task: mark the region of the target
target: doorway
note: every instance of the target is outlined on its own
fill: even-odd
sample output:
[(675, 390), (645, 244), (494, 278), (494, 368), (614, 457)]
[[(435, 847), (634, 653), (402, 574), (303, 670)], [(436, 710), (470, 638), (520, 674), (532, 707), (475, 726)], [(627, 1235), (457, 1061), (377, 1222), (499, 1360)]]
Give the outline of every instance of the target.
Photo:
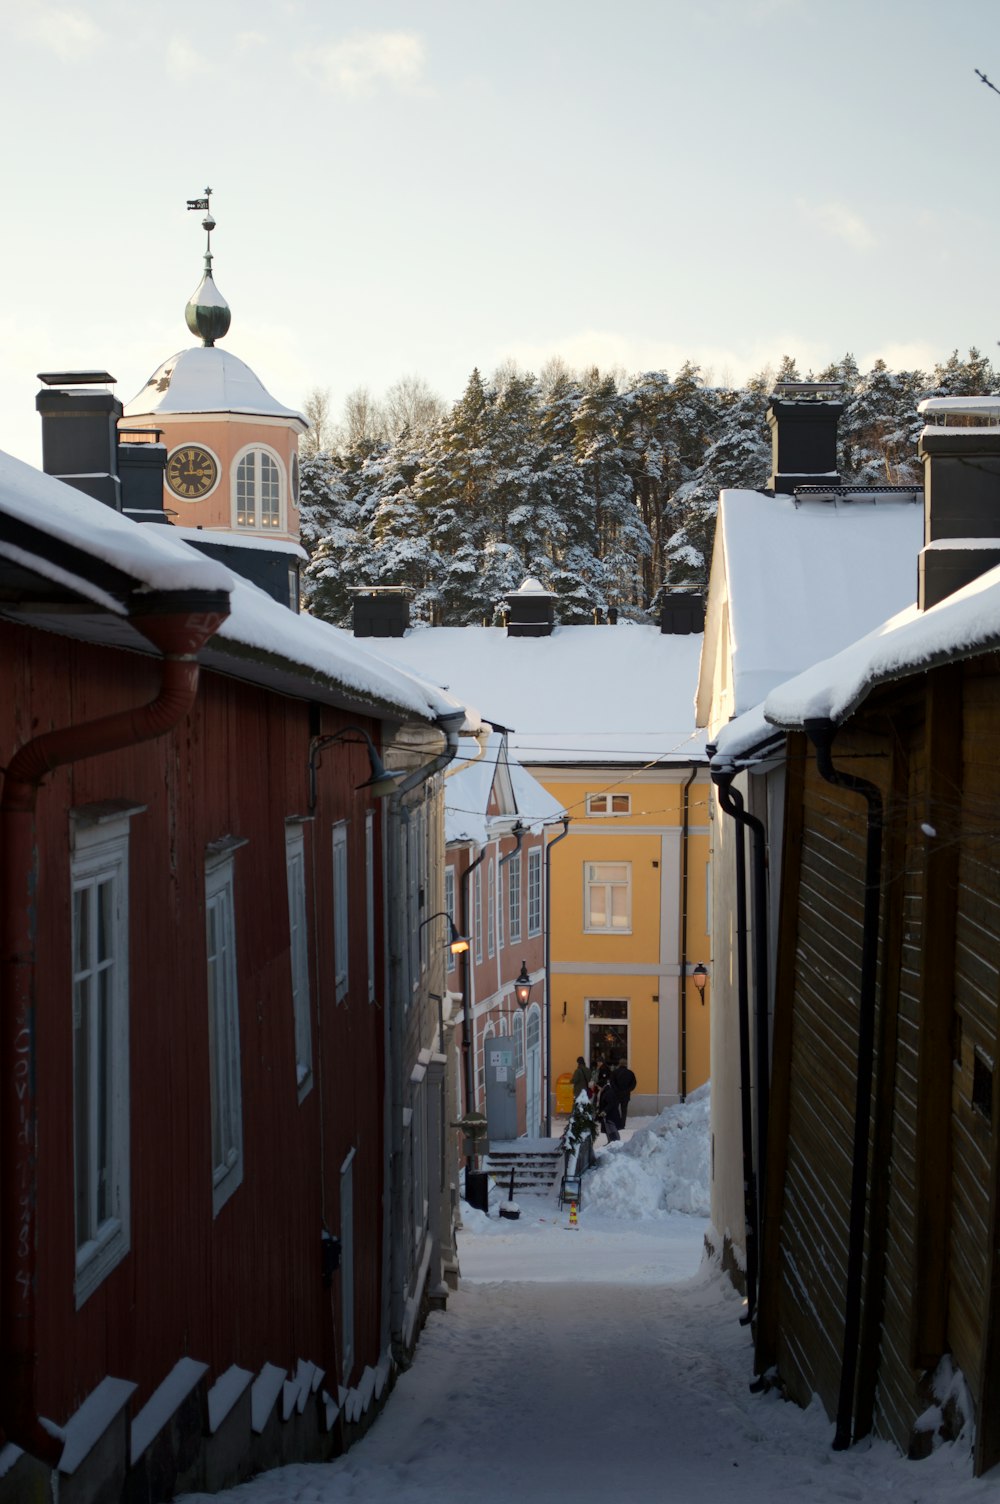
[(629, 1005), (626, 999), (587, 999), (586, 1047), (586, 1060), (592, 1068), (602, 1063), (612, 1064), (629, 1058)]

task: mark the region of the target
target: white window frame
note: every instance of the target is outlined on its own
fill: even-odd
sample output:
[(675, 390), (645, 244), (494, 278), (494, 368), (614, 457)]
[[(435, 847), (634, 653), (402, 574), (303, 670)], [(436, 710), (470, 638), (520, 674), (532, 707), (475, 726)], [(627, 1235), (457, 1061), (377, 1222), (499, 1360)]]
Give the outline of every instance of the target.
[[(233, 526), (241, 531), (272, 536), (285, 530), (285, 499), (287, 491), (285, 468), (280, 456), (274, 449), (258, 441), (247, 445), (240, 449), (233, 459), (231, 471), (231, 494)], [(270, 520), (265, 524), (263, 520), (262, 503), (263, 486), (261, 456), (275, 466), (277, 481), (277, 513), (269, 510)], [(240, 490), (245, 481), (241, 480), (241, 469), (252, 456), (253, 462), (252, 512), (240, 495)]]
[[(73, 1115), (75, 1255), (74, 1296), (78, 1308), (130, 1250), (128, 855), (128, 819), (121, 817), (109, 822), (74, 826), (71, 866), (72, 918)], [(105, 914), (107, 956), (96, 958), (98, 909), (96, 901), (102, 889), (109, 889), (110, 911)], [(101, 1074), (108, 1086), (105, 1102), (99, 1102)], [(87, 1160), (87, 1185), (81, 1188), (81, 1162)], [(106, 1134), (103, 1152), (98, 1142), (102, 1117)], [(86, 1075), (86, 1102), (80, 1100), (81, 1078)], [(81, 933), (81, 911), (86, 907), (86, 935)], [(102, 1048), (98, 1048), (102, 1017), (106, 1020)], [(77, 901), (84, 892), (92, 896), (86, 905)], [(85, 1057), (80, 1035), (85, 1031), (87, 1047)], [(96, 1006), (103, 990), (104, 1008)]]
[(507, 868), (508, 876), (508, 905), (509, 939), (511, 946), (521, 942), (521, 854), (517, 851), (511, 858)]
[(286, 824), (286, 871), (288, 898), (292, 1003), (298, 1100), (302, 1101), (313, 1087), (313, 1063), (309, 966), (309, 941), (304, 831), (300, 823)]
[(527, 911), (528, 937), (540, 935), (542, 928), (542, 850), (538, 846), (529, 850), (528, 857)]
[(354, 1362), (354, 1343), (355, 1339), (354, 1320), (355, 1295), (354, 1290), (354, 1221), (353, 1166), (356, 1151), (353, 1146), (340, 1167), (340, 1239), (341, 1245), (340, 1268), (341, 1300), (341, 1376), (344, 1384), (348, 1385)]
[(349, 881), (347, 853), (347, 821), (335, 822), (332, 828), (333, 958), (334, 963), (335, 1001), (340, 1002), (347, 994), (349, 983)]
[[(632, 887), (632, 863), (628, 861), (584, 862), (584, 933), (614, 935), (628, 935), (632, 933), (632, 914), (631, 909)], [(626, 897), (624, 923), (616, 926), (613, 921), (613, 891), (624, 887)], [(606, 923), (595, 923), (593, 919), (593, 894), (603, 889)], [(598, 869), (621, 869), (624, 874), (622, 878), (597, 877)]]
[(518, 1007), (514, 1013), (513, 1026), (513, 1035), (515, 1051), (515, 1075), (519, 1077), (525, 1075), (525, 1027), (524, 1010)]
[(366, 960), (368, 980), (368, 1002), (375, 1002), (376, 949), (375, 874), (374, 811), (368, 810), (365, 816), (365, 890), (366, 912)]
[(475, 868), (474, 891), (474, 921), (475, 943), (475, 961), (480, 964), (483, 960), (482, 893), (482, 864)]
[(504, 949), (505, 944), (504, 902), (503, 895), (504, 884), (503, 883), (505, 868), (498, 857), (497, 868), (496, 923), (497, 945), (498, 952)]
[[(444, 909), (453, 926), (455, 923), (456, 891), (456, 874), (454, 866), (450, 865), (445, 868), (444, 881)], [(449, 941), (446, 966), (449, 973), (456, 969), (457, 961), (456, 955), (452, 952), (450, 943), (451, 935), (451, 930), (449, 930)]]
[[(242, 1182), (244, 1169), (238, 989), (233, 857), (230, 851), (208, 856), (205, 872), (207, 991), (209, 1015), (209, 1058), (212, 1117), (212, 1173), (213, 1217), (218, 1213)], [(217, 943), (223, 944), (221, 954), (211, 946), (210, 916), (215, 918)]]
[(492, 857), (488, 860), (487, 885), (487, 951), (489, 958), (494, 958), (496, 951), (496, 914), (497, 910), (496, 897), (495, 863)]
[[(631, 793), (606, 792), (587, 794), (586, 799), (586, 812), (588, 816), (597, 816), (610, 818), (623, 817), (631, 814)], [(620, 807), (614, 808), (617, 803)]]

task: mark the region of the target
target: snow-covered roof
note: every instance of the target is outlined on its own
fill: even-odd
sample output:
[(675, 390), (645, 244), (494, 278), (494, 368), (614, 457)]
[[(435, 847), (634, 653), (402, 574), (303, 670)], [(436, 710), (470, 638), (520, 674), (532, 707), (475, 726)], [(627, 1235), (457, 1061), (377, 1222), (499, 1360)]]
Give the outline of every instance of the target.
[[(558, 819), (564, 812), (563, 808), (519, 762), (506, 745), (504, 732), (494, 731), (489, 734), (482, 752), (478, 743), (464, 739), (459, 750), (459, 762), (449, 769), (445, 785), (446, 837), (447, 841), (470, 841), (483, 845), (498, 824), (508, 827), (517, 819), (530, 828)], [(515, 809), (501, 815), (487, 815), (491, 793), (501, 764), (509, 776)]]
[(1000, 418), (1000, 395), (988, 395), (984, 396), (942, 397), (924, 398), (917, 406), (917, 412), (926, 417), (946, 419), (950, 416), (967, 417), (989, 417)]
[(173, 526), (171, 530), (186, 541), (195, 544), (202, 543), (220, 547), (228, 547), (285, 554), (304, 561), (308, 559), (308, 554), (300, 544), (288, 539), (277, 538), (213, 527), (192, 528)]
[[(67, 612), (60, 604), (31, 604), (31, 624), (87, 640), (150, 651), (150, 644), (127, 622), (130, 600), (145, 591), (228, 592), (231, 613), (198, 657), (207, 666), (293, 694), (316, 696), (378, 714), (432, 721), (464, 709), (451, 695), (369, 652), (349, 635), (308, 616), (293, 613), (227, 567), (197, 551), (170, 526), (137, 523), (70, 486), (0, 452), (0, 560), (7, 560), (91, 603), (96, 610)], [(3, 615), (20, 617), (17, 597), (0, 604)]]
[(83, 560), (105, 565), (128, 577), (128, 586), (158, 590), (231, 590), (234, 577), (225, 566), (198, 553), (175, 538), (171, 527), (138, 524), (70, 486), (0, 451), (0, 515), (27, 525), (28, 531), (22, 539), (5, 538), (1, 546), (3, 554), (51, 582), (66, 587), (117, 615), (126, 615), (122, 590), (74, 568), (70, 554), (51, 547), (50, 539), (66, 546)]
[(164, 414), (227, 413), (296, 419), (307, 429), (309, 424), (303, 414), (282, 405), (268, 392), (253, 371), (239, 358), (220, 348), (197, 346), (179, 352), (161, 364), (138, 394), (125, 406), (124, 415), (129, 419)]
[(768, 722), (793, 730), (811, 719), (840, 722), (852, 713), (874, 687), (947, 662), (1000, 648), (1000, 569), (998, 565), (923, 613), (912, 605), (860, 639), (777, 688), (767, 698), (764, 708)]
[(704, 756), (704, 737), (694, 725), (694, 696), (702, 637), (662, 634), (657, 627), (621, 623), (617, 625), (558, 626), (546, 637), (509, 636), (503, 628), (445, 627), (412, 629), (402, 638), (378, 639), (378, 653), (445, 686), (463, 702), (476, 704), (488, 721), (510, 728), (509, 747), (524, 764), (685, 763)]
[[(916, 599), (917, 556), (923, 541), (923, 508), (909, 500), (802, 500), (745, 490), (726, 490), (720, 496), (713, 588), (723, 583), (728, 602), (734, 713), (739, 715), (759, 704), (774, 687), (845, 645)], [(703, 682), (699, 700), (699, 719), (707, 718), (707, 685)], [(716, 582), (719, 556), (725, 581)]]

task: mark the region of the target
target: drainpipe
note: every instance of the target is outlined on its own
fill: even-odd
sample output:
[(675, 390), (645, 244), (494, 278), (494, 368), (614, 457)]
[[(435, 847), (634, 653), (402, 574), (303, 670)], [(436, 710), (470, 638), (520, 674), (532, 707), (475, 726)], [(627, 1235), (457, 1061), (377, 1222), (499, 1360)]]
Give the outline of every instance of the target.
[(865, 881), (858, 1003), (859, 1009), (856, 1091), (842, 1365), (833, 1449), (845, 1450), (851, 1446), (855, 1388), (860, 1338), (864, 1241), (867, 1207), (867, 1164), (873, 1081), (879, 918), (880, 910), (883, 819), (883, 802), (880, 790), (870, 781), (837, 769), (832, 762), (832, 745), (837, 728), (829, 721), (806, 721), (804, 727), (815, 747), (818, 773), (829, 783), (860, 795), (867, 803)]
[(387, 1056), (390, 1063), (391, 1117), (388, 1139), (391, 1218), (390, 1267), (390, 1333), (402, 1350), (405, 1274), (407, 1267), (407, 1244), (405, 1234), (405, 1200), (401, 1169), (403, 1161), (403, 1116), (406, 1085), (404, 1052), (406, 1007), (408, 937), (406, 933), (406, 875), (401, 866), (401, 844), (398, 827), (409, 822), (409, 812), (404, 802), (406, 795), (445, 769), (457, 757), (460, 733), (466, 717), (464, 710), (438, 718), (437, 726), (446, 736), (446, 746), (436, 757), (407, 775), (389, 798), (392, 834), (389, 869), (392, 897), (389, 991), (390, 1006), (387, 1010)]
[(683, 814), (682, 819), (681, 946), (680, 969), (680, 1099), (682, 1103), (686, 1101), (687, 1067), (687, 990), (688, 921), (689, 835), (689, 792), (696, 773), (696, 766), (692, 765), (689, 777), (683, 786), (682, 793)]
[[(475, 1111), (475, 1090), (473, 1062), (474, 1024), (472, 1016), (472, 949), (476, 938), (472, 933), (470, 910), (470, 893), (472, 873), (482, 864), (488, 848), (485, 842), (479, 855), (463, 871), (461, 881), (463, 925), (470, 942), (469, 949), (462, 954), (462, 968), (463, 1033), (462, 1044), (466, 1116)], [(466, 1176), (474, 1167), (473, 1154), (466, 1156)]]
[(736, 946), (741, 1098), (741, 1128), (746, 1254), (747, 1310), (742, 1320), (745, 1325), (753, 1319), (756, 1310), (759, 1246), (758, 1196), (754, 1170), (751, 1086), (750, 1004), (746, 945), (747, 914), (745, 841), (739, 817), (743, 809), (742, 795), (732, 785), (736, 773), (711, 767), (711, 777), (717, 791), (720, 807), (738, 823), (735, 845), (736, 909)]
[(553, 847), (568, 836), (571, 817), (565, 814), (562, 818), (563, 832), (547, 843), (545, 850), (545, 953), (544, 961), (545, 975), (545, 1060), (546, 1070), (545, 1093), (545, 1137), (551, 1137), (551, 897), (551, 852)]
[(17, 750), (6, 771), (0, 803), (0, 1171), (0, 1220), (10, 1254), (0, 1271), (0, 1420), (6, 1440), (51, 1466), (57, 1467), (64, 1443), (37, 1415), (37, 1274), (38, 1156), (36, 1104), (36, 964), (38, 944), (36, 806), (40, 783), (53, 769), (163, 736), (182, 720), (195, 702), (199, 673), (195, 655), (228, 615), (228, 599), (219, 591), (203, 597), (148, 595), (147, 614), (133, 614), (128, 620), (163, 654), (161, 690), (149, 704), (38, 735)]

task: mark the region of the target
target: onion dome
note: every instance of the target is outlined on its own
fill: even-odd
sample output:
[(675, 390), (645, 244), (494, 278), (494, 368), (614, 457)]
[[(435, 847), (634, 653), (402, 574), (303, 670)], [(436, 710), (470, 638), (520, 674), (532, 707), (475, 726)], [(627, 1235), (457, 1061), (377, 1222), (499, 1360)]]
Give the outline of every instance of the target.
[(204, 257), (204, 274), (201, 282), (187, 304), (185, 310), (185, 320), (191, 333), (201, 338), (204, 346), (211, 347), (228, 332), (231, 321), (231, 310), (216, 286), (212, 274), (211, 232), (217, 226), (210, 210), (211, 189), (206, 188), (204, 199), (188, 201), (188, 208), (204, 208), (207, 214), (201, 225), (206, 230), (206, 249)]

